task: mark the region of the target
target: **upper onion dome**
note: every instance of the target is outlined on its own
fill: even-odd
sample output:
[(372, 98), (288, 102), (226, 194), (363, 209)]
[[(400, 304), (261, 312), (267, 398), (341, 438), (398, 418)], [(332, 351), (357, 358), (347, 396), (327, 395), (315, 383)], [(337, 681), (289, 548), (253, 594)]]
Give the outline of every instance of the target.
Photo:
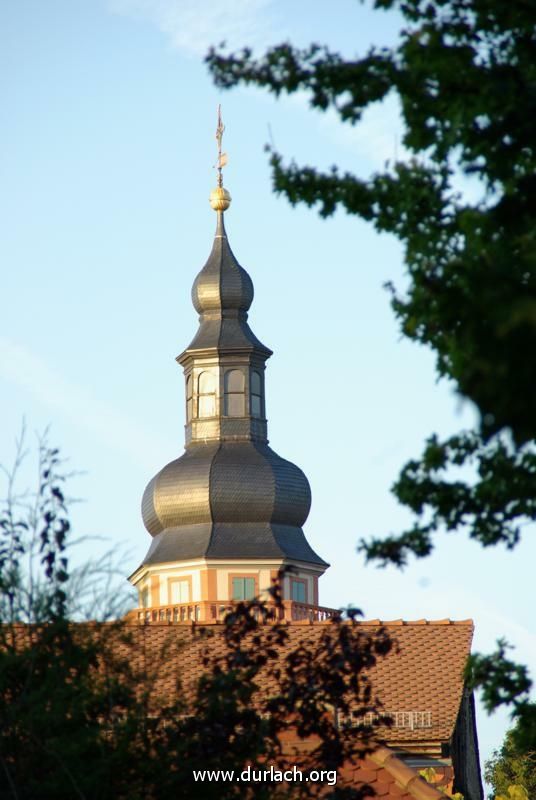
[(240, 266), (233, 253), (228, 242), (223, 219), (223, 212), (218, 210), (218, 222), (213, 247), (207, 262), (196, 278), (192, 288), (192, 303), (200, 315), (206, 312), (223, 312), (227, 310), (247, 312), (253, 300), (254, 293), (252, 280), (246, 271)]

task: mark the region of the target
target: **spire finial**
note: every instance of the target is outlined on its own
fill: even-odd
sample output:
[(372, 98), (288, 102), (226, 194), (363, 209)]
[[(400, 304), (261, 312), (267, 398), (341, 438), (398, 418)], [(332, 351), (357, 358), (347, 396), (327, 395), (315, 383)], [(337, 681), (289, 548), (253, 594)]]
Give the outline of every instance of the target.
[(227, 163), (227, 154), (222, 152), (222, 140), (225, 129), (221, 115), (221, 105), (218, 105), (218, 122), (216, 132), (216, 138), (218, 146), (218, 159), (217, 163), (218, 177), (218, 187), (223, 187), (223, 180), (222, 169)]
[(216, 132), (216, 136), (218, 151), (218, 158), (215, 166), (218, 172), (218, 187), (212, 191), (210, 195), (210, 203), (212, 208), (218, 212), (222, 212), (229, 208), (231, 201), (231, 197), (229, 193), (223, 186), (223, 179), (222, 168), (227, 165), (228, 158), (226, 153), (222, 151), (222, 140), (225, 127), (222, 120), (221, 111), (221, 105), (218, 105), (218, 115)]

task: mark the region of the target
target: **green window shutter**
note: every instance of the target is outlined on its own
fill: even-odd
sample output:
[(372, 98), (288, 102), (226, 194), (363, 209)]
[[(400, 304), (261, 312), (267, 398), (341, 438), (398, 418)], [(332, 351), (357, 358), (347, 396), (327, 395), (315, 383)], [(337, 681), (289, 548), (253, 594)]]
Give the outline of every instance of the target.
[(250, 600), (255, 597), (255, 578), (232, 578), (232, 599), (237, 601)]
[(304, 603), (306, 602), (306, 589), (305, 584), (300, 581), (295, 580), (291, 580), (291, 599), (294, 601)]

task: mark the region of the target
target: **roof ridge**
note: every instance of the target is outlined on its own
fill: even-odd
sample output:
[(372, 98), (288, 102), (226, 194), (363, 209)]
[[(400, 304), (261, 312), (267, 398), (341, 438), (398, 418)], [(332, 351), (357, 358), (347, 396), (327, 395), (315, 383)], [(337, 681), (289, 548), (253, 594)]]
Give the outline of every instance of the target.
[(475, 622), (470, 618), (455, 620), (449, 618), (435, 619), (429, 619), (423, 618), (415, 620), (406, 620), (401, 618), (397, 619), (385, 620), (378, 618), (373, 619), (357, 620), (357, 623), (361, 625), (387, 625), (396, 626), (451, 625), (467, 625), (472, 626)]
[[(474, 627), (474, 621), (470, 618), (458, 620), (452, 620), (448, 618), (433, 620), (424, 619), (414, 620), (394, 619), (396, 620), (383, 620), (375, 617), (375, 619), (359, 620), (354, 620), (354, 623), (361, 626), (390, 626), (394, 627), (431, 626), (459, 626)], [(330, 619), (322, 620), (313, 620), (306, 619), (302, 620), (285, 620), (283, 624), (290, 627), (301, 627), (328, 626), (333, 623)], [(166, 627), (182, 625), (193, 625), (192, 620), (187, 620), (181, 623), (160, 620), (151, 622), (151, 626), (160, 625)], [(202, 627), (207, 625), (214, 626), (214, 625), (223, 627), (224, 623), (219, 620), (207, 620), (194, 623), (198, 627)], [(139, 625), (139, 622), (134, 622), (127, 621), (127, 624), (134, 625)]]
[(417, 800), (439, 800), (445, 797), (444, 793), (425, 781), (417, 772), (406, 764), (389, 748), (384, 746), (380, 746), (367, 756), (377, 765), (389, 772), (401, 789), (409, 793), (409, 795)]

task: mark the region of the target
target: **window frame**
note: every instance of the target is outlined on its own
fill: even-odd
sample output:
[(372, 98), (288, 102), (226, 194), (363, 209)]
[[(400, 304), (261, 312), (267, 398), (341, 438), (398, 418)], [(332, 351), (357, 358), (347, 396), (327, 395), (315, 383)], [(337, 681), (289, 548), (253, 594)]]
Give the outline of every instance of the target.
[[(302, 578), (290, 577), (290, 597), (291, 601), (299, 603), (308, 604), (308, 583), (306, 579)], [(304, 599), (293, 598), (293, 591), (295, 587), (303, 587), (303, 593)]]
[(193, 418), (194, 403), (193, 402), (193, 378), (191, 372), (186, 379), (186, 419), (187, 423), (191, 422)]
[[(258, 573), (230, 573), (228, 585), (229, 599), (233, 602), (247, 602), (259, 596), (259, 578)], [(254, 581), (254, 595), (250, 598), (238, 599), (234, 597), (234, 590), (233, 592), (234, 580), (245, 580), (249, 579)]]
[[(261, 372), (256, 369), (250, 369), (250, 381), (249, 402), (250, 412), (251, 416), (257, 419), (263, 419), (264, 415), (263, 396), (263, 378)], [(253, 376), (257, 376), (259, 381), (259, 392), (253, 390)], [(254, 400), (258, 400), (259, 408), (259, 414), (255, 413), (254, 406)]]
[[(224, 416), (235, 418), (240, 418), (246, 416), (246, 377), (243, 369), (237, 367), (233, 367), (224, 371)], [(242, 389), (237, 390), (229, 388), (230, 377), (234, 374), (241, 376)], [(230, 413), (230, 401), (237, 398), (241, 398), (241, 414)]]
[[(217, 377), (208, 369), (204, 369), (197, 375), (197, 396), (196, 401), (197, 419), (210, 419), (217, 416)], [(201, 401), (206, 398), (213, 398), (213, 414), (201, 414)], [(205, 374), (209, 376), (212, 382), (213, 388), (211, 391), (201, 391), (201, 380)]]
[[(185, 575), (181, 576), (168, 577), (167, 584), (168, 605), (185, 605), (193, 602), (192, 589), (192, 579), (191, 575)], [(179, 583), (183, 583), (187, 583), (188, 589), (188, 600), (174, 602), (172, 595), (173, 594), (172, 589), (173, 584)]]

